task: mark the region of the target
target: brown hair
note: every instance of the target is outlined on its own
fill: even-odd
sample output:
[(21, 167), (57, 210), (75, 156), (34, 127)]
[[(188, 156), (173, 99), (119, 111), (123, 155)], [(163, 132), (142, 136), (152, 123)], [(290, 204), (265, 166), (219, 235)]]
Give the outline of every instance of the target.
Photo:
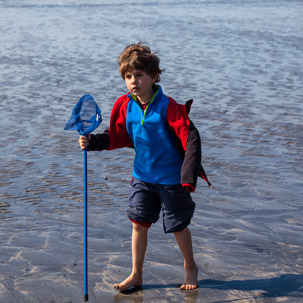
[(123, 79), (125, 79), (125, 74), (130, 71), (136, 70), (140, 70), (144, 71), (151, 77), (157, 77), (156, 83), (160, 81), (160, 75), (162, 71), (159, 67), (160, 60), (156, 53), (151, 53), (150, 48), (143, 43), (139, 42), (140, 43), (127, 45), (124, 50), (117, 59), (117, 61), (120, 67), (120, 73)]

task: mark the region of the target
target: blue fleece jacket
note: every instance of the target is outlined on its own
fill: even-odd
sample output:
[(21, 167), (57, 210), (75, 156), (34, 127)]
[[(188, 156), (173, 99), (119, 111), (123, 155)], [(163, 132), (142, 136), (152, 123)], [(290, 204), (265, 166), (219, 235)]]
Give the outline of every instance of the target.
[(173, 134), (168, 125), (166, 116), (169, 103), (169, 98), (164, 95), (160, 86), (158, 86), (158, 90), (148, 107), (143, 111), (142, 107), (137, 103), (135, 96), (129, 94), (130, 101), (128, 102), (126, 120), (126, 127), (131, 140), (132, 140), (136, 153), (134, 161), (133, 174), (136, 178), (149, 183), (172, 185), (180, 183), (181, 175), (181, 169), (183, 158), (180, 153)]

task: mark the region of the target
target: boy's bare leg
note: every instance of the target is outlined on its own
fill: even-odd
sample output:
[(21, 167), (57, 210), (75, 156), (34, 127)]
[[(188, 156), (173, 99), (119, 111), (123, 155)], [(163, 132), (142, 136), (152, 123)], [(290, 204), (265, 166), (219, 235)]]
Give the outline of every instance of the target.
[(198, 286), (198, 268), (194, 260), (193, 252), (191, 235), (189, 230), (190, 229), (186, 228), (183, 231), (179, 232), (175, 232), (174, 234), (178, 244), (181, 252), (184, 258), (185, 277), (184, 282), (181, 286), (180, 288), (183, 290), (192, 290), (197, 288)]
[(142, 272), (145, 254), (147, 246), (147, 235), (148, 229), (141, 225), (133, 223), (132, 240), (132, 271), (129, 277), (122, 282), (114, 285), (114, 289), (115, 288), (121, 291), (125, 290), (133, 286), (142, 286), (143, 280), (142, 276)]

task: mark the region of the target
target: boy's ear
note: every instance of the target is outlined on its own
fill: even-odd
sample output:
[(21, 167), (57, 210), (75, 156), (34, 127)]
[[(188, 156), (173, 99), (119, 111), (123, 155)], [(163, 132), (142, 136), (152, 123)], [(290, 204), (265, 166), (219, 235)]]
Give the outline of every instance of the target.
[(154, 85), (157, 80), (159, 75), (158, 74), (153, 77), (152, 78), (153, 83)]

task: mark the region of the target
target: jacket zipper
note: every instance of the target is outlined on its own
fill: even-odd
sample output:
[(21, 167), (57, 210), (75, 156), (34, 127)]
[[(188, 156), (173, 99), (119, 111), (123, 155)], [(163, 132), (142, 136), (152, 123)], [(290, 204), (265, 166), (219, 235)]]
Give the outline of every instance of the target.
[[(154, 100), (154, 98), (156, 94), (155, 94), (152, 99), (151, 101), (147, 106), (144, 111), (143, 110), (141, 106), (139, 105), (138, 101), (135, 101), (137, 105), (138, 105), (140, 109), (141, 121), (141, 125), (143, 125), (145, 118), (146, 113), (149, 107)], [(143, 113), (143, 116), (142, 114)]]

